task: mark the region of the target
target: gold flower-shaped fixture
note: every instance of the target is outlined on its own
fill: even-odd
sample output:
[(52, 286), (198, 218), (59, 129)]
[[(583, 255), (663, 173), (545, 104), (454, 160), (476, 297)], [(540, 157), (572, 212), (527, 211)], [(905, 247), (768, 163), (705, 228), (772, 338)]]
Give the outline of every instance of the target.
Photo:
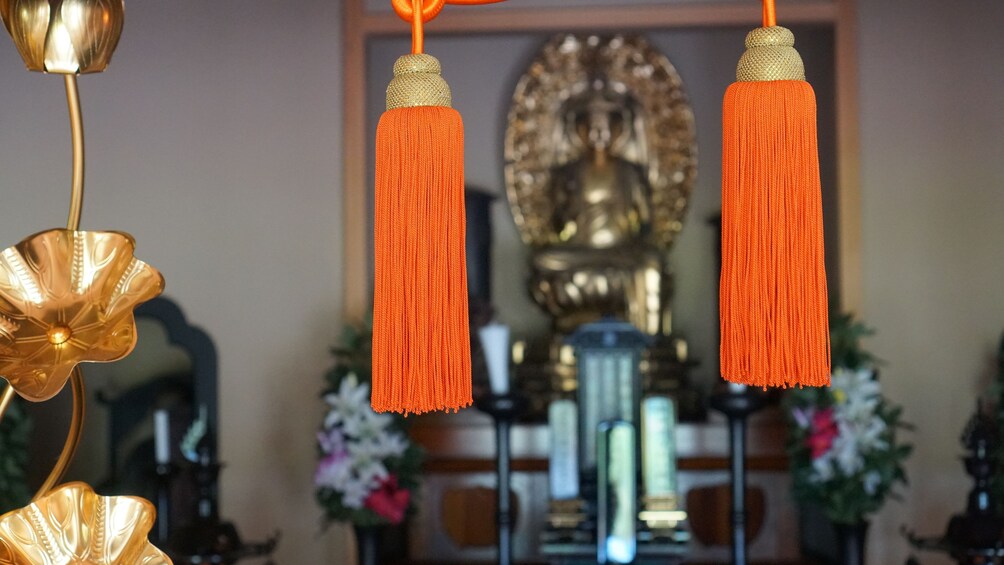
[(156, 512), (152, 504), (142, 498), (126, 496), (106, 497), (98, 495), (87, 484), (76, 482), (62, 485), (28, 506), (8, 513), (0, 517), (0, 565), (171, 565), (171, 560), (147, 540), (148, 533), (154, 523)]
[(0, 15), (29, 70), (66, 74), (90, 73), (103, 71), (109, 63), (122, 31), (124, 16), (123, 0), (0, 0)]
[(0, 373), (22, 397), (35, 402), (49, 399), (60, 391), (78, 362), (107, 362), (117, 360), (129, 354), (136, 344), (134, 308), (161, 293), (165, 284), (159, 272), (133, 256), (135, 243), (130, 235), (118, 232), (78, 231), (55, 229), (34, 235), (0, 253)]

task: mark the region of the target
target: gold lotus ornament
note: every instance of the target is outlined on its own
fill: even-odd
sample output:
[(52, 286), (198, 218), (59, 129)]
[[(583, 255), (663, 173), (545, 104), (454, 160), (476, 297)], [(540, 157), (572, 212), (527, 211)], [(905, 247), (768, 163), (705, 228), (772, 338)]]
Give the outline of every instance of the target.
[(55, 229), (34, 235), (0, 253), (0, 373), (22, 397), (35, 402), (49, 399), (62, 389), (75, 366), (81, 362), (108, 362), (120, 359), (132, 351), (137, 339), (133, 311), (137, 306), (163, 292), (164, 280), (158, 271), (133, 256), (135, 243), (132, 237), (122, 232), (84, 231)]
[(127, 496), (106, 497), (98, 495), (85, 483), (76, 482), (62, 485), (26, 507), (8, 513), (0, 517), (0, 565), (171, 565), (171, 560), (147, 540), (147, 536), (155, 520), (156, 512), (152, 504), (142, 498)]
[(0, 15), (29, 70), (66, 74), (90, 73), (103, 71), (108, 65), (121, 34), (124, 18), (123, 0), (0, 0)]

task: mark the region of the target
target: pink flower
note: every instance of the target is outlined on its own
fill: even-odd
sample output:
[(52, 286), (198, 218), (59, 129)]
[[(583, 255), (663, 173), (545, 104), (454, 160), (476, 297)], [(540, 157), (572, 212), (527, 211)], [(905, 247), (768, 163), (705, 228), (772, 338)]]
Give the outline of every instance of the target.
[(792, 416), (799, 428), (804, 429), (810, 427), (814, 410), (810, 408), (805, 409), (797, 407), (792, 410)]
[(336, 489), (341, 490), (351, 474), (351, 462), (347, 453), (343, 451), (341, 452), (328, 454), (319, 461), (314, 480), (316, 486)]
[(389, 475), (381, 480), (379, 486), (364, 500), (364, 506), (392, 524), (399, 524), (403, 519), (410, 500), (410, 491), (398, 487), (396, 475)]
[(819, 411), (812, 415), (812, 430), (805, 442), (811, 450), (812, 459), (817, 459), (828, 451), (839, 433), (838, 427), (833, 417), (833, 408), (827, 408), (827, 409)]
[(345, 439), (342, 431), (338, 428), (332, 428), (334, 429), (318, 431), (317, 436), (318, 443), (324, 454), (344, 453), (345, 449)]

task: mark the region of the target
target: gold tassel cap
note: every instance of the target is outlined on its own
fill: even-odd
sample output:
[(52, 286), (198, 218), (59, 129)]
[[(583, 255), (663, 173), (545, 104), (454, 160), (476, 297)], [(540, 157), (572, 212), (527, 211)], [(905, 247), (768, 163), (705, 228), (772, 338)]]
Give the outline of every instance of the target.
[(794, 47), (794, 35), (789, 29), (779, 26), (755, 28), (747, 36), (745, 42), (746, 50), (739, 62), (736, 73), (737, 82), (757, 82), (787, 80), (805, 81), (804, 65), (800, 56)]
[(441, 76), (441, 67), (438, 59), (430, 55), (418, 53), (401, 56), (396, 62), (393, 68), (394, 77), (388, 86), (386, 96), (386, 109), (426, 106), (452, 107), (452, 97), (449, 85)]

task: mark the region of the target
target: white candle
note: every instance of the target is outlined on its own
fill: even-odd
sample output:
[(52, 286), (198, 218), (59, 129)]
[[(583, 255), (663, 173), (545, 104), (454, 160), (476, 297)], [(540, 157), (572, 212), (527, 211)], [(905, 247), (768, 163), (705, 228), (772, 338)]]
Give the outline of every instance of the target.
[(509, 360), (509, 327), (502, 324), (496, 323), (491, 323), (479, 329), (479, 336), (485, 356), (491, 390), (496, 395), (503, 395), (508, 394), (510, 387)]
[(680, 339), (676, 342), (676, 348), (677, 360), (681, 362), (686, 362), (688, 357), (688, 345), (687, 341)]
[(644, 493), (648, 496), (662, 496), (676, 494), (676, 459), (675, 438), (676, 418), (674, 404), (670, 398), (662, 396), (651, 396), (644, 399), (642, 406), (642, 460)]
[(154, 424), (155, 458), (157, 464), (166, 464), (170, 462), (171, 458), (169, 416), (167, 410), (159, 409), (154, 412)]
[(577, 425), (577, 406), (573, 400), (556, 400), (549, 405), (548, 418), (550, 446), (549, 461), (549, 482), (551, 498), (557, 500), (565, 500), (577, 498), (579, 494), (579, 487)]

